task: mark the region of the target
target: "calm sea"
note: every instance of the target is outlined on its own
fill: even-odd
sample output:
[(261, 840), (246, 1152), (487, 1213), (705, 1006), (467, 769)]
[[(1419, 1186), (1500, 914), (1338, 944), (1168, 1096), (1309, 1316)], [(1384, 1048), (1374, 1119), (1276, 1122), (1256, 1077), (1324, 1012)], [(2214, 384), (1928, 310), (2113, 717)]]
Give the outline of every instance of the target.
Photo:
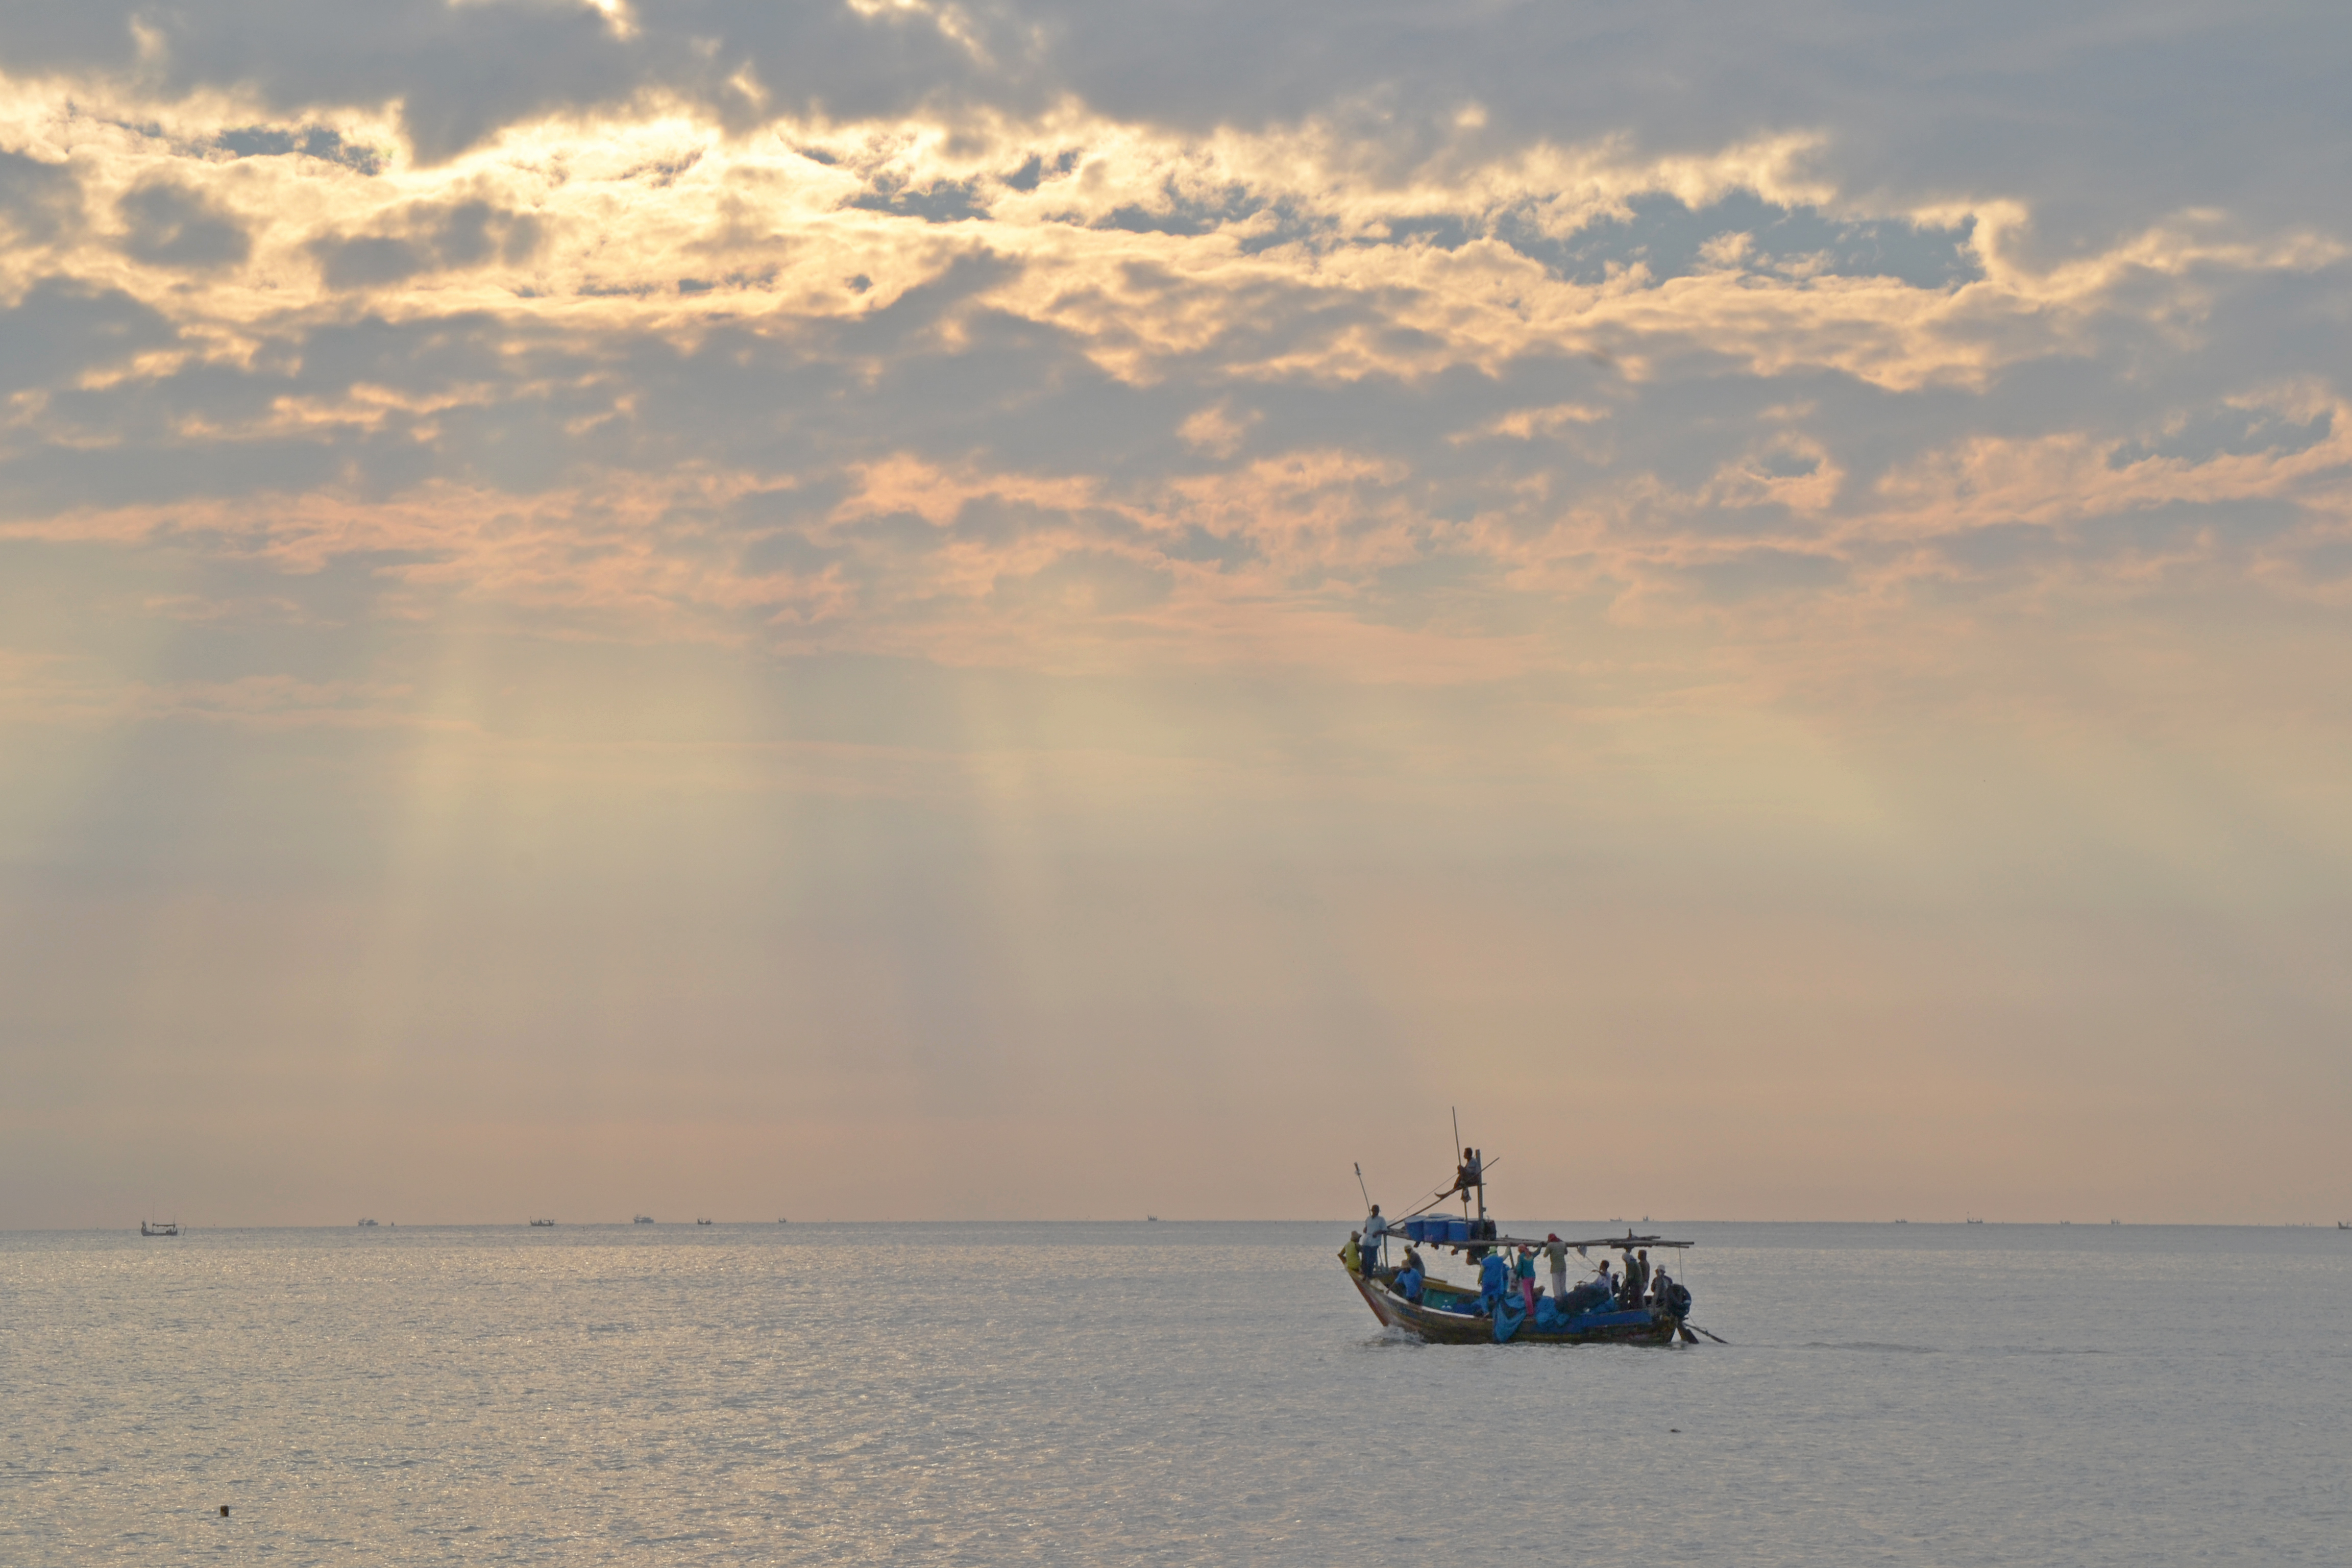
[(0, 1236), (0, 1563), (1471, 1563), (2344, 1564), (2352, 1552), (2352, 1233), (2305, 1229), (1686, 1225), (1696, 1321), (1734, 1342), (1696, 1348), (1431, 1348), (1383, 1336), (1338, 1268), (1344, 1225), (1139, 1223), (305, 1230)]

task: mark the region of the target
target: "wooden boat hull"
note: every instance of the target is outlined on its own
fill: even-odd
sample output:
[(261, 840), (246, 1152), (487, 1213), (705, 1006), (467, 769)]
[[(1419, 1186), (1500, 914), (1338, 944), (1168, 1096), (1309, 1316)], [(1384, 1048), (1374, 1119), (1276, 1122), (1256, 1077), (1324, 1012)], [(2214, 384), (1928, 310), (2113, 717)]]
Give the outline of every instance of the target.
[[(1494, 1319), (1482, 1314), (1411, 1302), (1397, 1295), (1379, 1278), (1370, 1279), (1350, 1272), (1349, 1277), (1379, 1321), (1436, 1343), (1494, 1343)], [(1538, 1330), (1531, 1320), (1522, 1323), (1507, 1342), (1515, 1344), (1672, 1343), (1681, 1326), (1681, 1320), (1662, 1308), (1643, 1307), (1585, 1314), (1565, 1331), (1547, 1332)], [(1476, 1296), (1445, 1291), (1444, 1299), (1474, 1306)]]

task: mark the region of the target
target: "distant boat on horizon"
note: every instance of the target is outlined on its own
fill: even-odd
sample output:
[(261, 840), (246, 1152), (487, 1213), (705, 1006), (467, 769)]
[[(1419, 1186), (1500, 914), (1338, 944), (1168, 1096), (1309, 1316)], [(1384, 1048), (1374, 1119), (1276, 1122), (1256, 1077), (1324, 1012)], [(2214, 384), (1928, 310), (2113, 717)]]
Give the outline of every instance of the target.
[(714, 1222), (708, 1218), (698, 1218), (696, 1222), (698, 1226), (706, 1226), (712, 1225)]
[(557, 1223), (551, 1218), (532, 1218), (529, 1220), (529, 1225), (533, 1227), (553, 1227)]
[(633, 1223), (636, 1225), (652, 1225), (656, 1223), (651, 1215), (639, 1215), (635, 1216)]
[(177, 1221), (163, 1222), (153, 1222), (142, 1220), (140, 1232), (142, 1237), (176, 1237), (181, 1234)]
[(377, 1227), (378, 1223), (375, 1219), (369, 1217), (363, 1217), (355, 1223), (357, 1227), (367, 1228)]
[(1981, 1225), (1985, 1223), (1983, 1219), (1971, 1216), (1966, 1219), (1965, 1223), (1969, 1225)]
[(1147, 1215), (1147, 1222), (1156, 1223), (1159, 1222), (1160, 1216), (1153, 1215)]

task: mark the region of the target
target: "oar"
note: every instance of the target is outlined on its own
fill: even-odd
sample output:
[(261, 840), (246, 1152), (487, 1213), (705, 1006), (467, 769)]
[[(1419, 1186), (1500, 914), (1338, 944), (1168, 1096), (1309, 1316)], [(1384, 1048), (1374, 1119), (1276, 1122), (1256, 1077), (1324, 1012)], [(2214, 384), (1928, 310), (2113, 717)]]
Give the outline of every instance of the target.
[(1706, 1335), (1709, 1339), (1720, 1344), (1727, 1345), (1729, 1342), (1724, 1340), (1712, 1332), (1696, 1325), (1688, 1325), (1688, 1327), (1696, 1328), (1698, 1332)]

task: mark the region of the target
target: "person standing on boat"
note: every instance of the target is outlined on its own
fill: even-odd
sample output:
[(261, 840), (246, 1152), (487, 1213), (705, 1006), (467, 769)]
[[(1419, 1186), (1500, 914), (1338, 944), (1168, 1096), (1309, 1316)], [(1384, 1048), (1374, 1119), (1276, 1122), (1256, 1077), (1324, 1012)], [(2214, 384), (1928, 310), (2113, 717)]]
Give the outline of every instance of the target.
[(1494, 1316), (1508, 1289), (1510, 1267), (1500, 1251), (1488, 1251), (1481, 1262), (1481, 1287), (1482, 1310), (1488, 1317)]
[(1519, 1248), (1515, 1266), (1515, 1272), (1522, 1296), (1524, 1310), (1530, 1315), (1534, 1314), (1537, 1292), (1535, 1283), (1536, 1272), (1534, 1248), (1524, 1245)]
[(1359, 1242), (1360, 1233), (1352, 1231), (1339, 1255), (1350, 1274), (1362, 1272)]
[(1610, 1261), (1604, 1257), (1599, 1264), (1595, 1281), (1612, 1300), (1619, 1295), (1621, 1283), (1612, 1275)]
[(1379, 1266), (1381, 1259), (1383, 1239), (1389, 1229), (1388, 1223), (1382, 1216), (1380, 1205), (1373, 1204), (1362, 1231), (1364, 1271), (1368, 1276)]
[(1567, 1245), (1553, 1232), (1547, 1237), (1545, 1254), (1549, 1266), (1552, 1298), (1556, 1303), (1565, 1300), (1567, 1294), (1566, 1258), (1569, 1250)]
[(1627, 1286), (1630, 1296), (1629, 1306), (1637, 1306), (1643, 1303), (1651, 1278), (1651, 1266), (1644, 1248), (1630, 1258), (1627, 1274)]

